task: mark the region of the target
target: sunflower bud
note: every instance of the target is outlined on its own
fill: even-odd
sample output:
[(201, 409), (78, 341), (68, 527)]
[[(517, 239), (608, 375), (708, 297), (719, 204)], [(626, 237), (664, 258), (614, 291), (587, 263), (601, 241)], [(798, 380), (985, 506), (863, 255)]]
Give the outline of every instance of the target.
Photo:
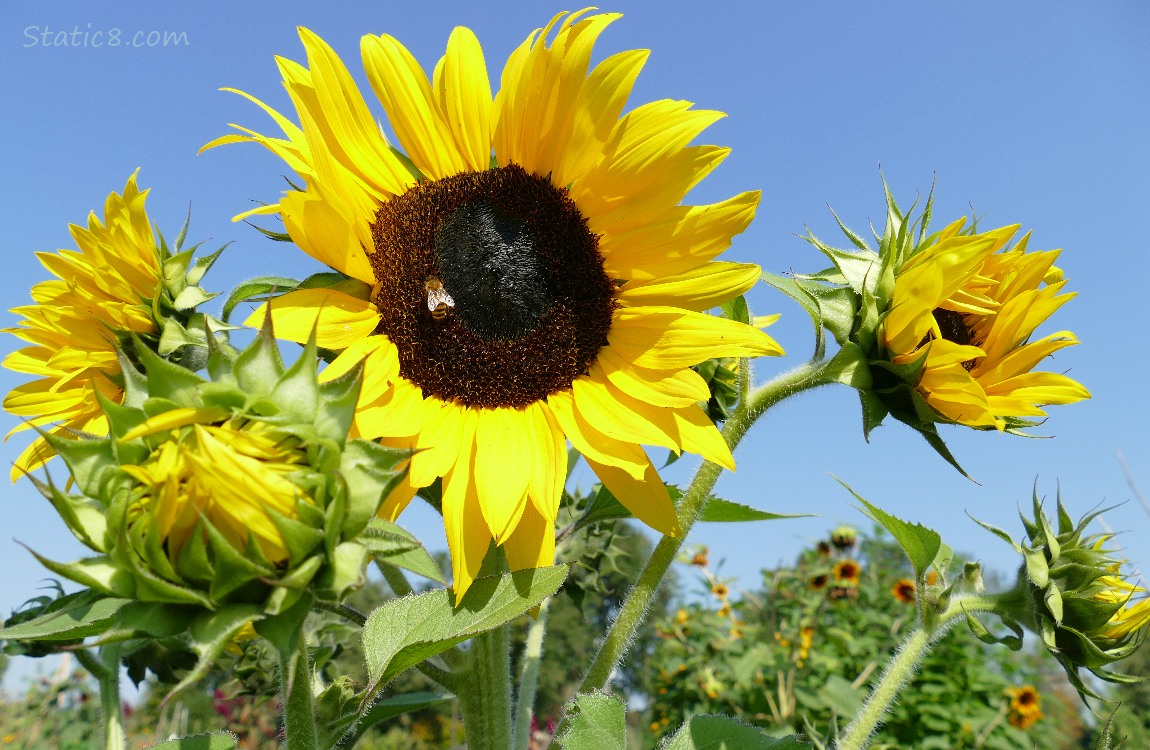
[[(1022, 517), (1029, 538), (1013, 545), (1023, 558), (1014, 590), (999, 597), (1009, 611), (1006, 615), (1039, 635), (1050, 653), (1057, 659), (1080, 694), (1096, 697), (1077, 674), (1079, 669), (1087, 669), (1098, 677), (1113, 682), (1125, 682), (1137, 679), (1107, 671), (1105, 667), (1130, 655), (1146, 637), (1146, 626), (1150, 621), (1150, 600), (1142, 587), (1130, 583), (1122, 574), (1123, 560), (1105, 547), (1114, 534), (1087, 534), (1086, 527), (1101, 511), (1088, 514), (1074, 523), (1058, 498), (1057, 527), (1046, 517), (1036, 493), (1033, 502), (1033, 518)], [(1005, 532), (990, 529), (1004, 538)]]
[(1091, 397), (1086, 388), (1063, 374), (1031, 371), (1045, 358), (1079, 341), (1065, 330), (1031, 341), (1035, 329), (1075, 295), (1063, 292), (1066, 281), (1054, 263), (1061, 251), (1027, 251), (1028, 233), (1011, 246), (1018, 224), (981, 233), (963, 217), (934, 233), (927, 230), (933, 202), (929, 197), (922, 215), (902, 211), (887, 190), (887, 220), (876, 251), (839, 221), (854, 249), (834, 249), (811, 234), (805, 238), (830, 259), (835, 266), (812, 276), (763, 277), (804, 305), (818, 326), (818, 355), (822, 355), (822, 328), (830, 332), (841, 346), (839, 367), (851, 377), (843, 379), (859, 390), (863, 408), (864, 433), (868, 435), (889, 414), (919, 431), (942, 456), (957, 466), (936, 432), (936, 423), (959, 424), (975, 428), (1014, 432), (1036, 424), (1047, 415), (1042, 406), (1075, 402)]
[(306, 593), (333, 601), (360, 582), (367, 550), (354, 539), (375, 514), (383, 496), (399, 481), (406, 453), (347, 438), (360, 385), (359, 370), (319, 384), (313, 343), (290, 369), (283, 364), (268, 327), (246, 351), (214, 347), (207, 361), (210, 382), (165, 360), (145, 347), (137, 347), (146, 375), (123, 359), (126, 393), (123, 406), (104, 401), (111, 437), (71, 440), (47, 436), (67, 464), (80, 494), (66, 494), (52, 483), (37, 483), (76, 536), (99, 555), (66, 565), (42, 560), (51, 570), (111, 596), (150, 602), (193, 605), (214, 611), (230, 604), (256, 605), (267, 615), (279, 614)]

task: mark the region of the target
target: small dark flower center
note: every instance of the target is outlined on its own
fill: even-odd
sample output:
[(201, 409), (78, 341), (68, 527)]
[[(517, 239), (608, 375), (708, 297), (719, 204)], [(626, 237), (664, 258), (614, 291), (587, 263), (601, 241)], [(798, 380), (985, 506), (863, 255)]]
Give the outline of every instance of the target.
[(381, 205), (373, 225), (375, 252), (369, 257), (378, 285), (372, 300), (381, 313), (380, 331), (398, 348), (401, 374), (421, 387), (425, 394), (475, 407), (522, 407), (570, 387), (572, 380), (585, 372), (606, 342), (615, 305), (614, 285), (604, 272), (596, 237), (566, 191), (515, 165), (424, 182)]
[[(943, 339), (963, 346), (972, 345), (973, 341), (970, 328), (968, 326), (962, 313), (942, 308), (935, 308), (932, 313), (941, 333)], [(962, 366), (968, 371), (973, 370), (977, 360), (972, 359), (962, 362)], [(920, 346), (932, 337), (929, 333)]]

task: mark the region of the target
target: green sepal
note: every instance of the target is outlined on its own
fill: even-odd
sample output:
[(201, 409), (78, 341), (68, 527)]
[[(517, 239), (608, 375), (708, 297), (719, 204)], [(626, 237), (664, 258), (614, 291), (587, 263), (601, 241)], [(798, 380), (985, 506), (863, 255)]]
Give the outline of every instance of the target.
[(68, 564), (58, 563), (42, 556), (29, 548), (30, 553), (45, 567), (56, 574), (111, 597), (134, 598), (136, 588), (130, 573), (116, 566), (107, 555), (81, 559)]
[(311, 587), (318, 598), (331, 601), (338, 601), (344, 592), (361, 587), (365, 581), (364, 571), (368, 556), (368, 550), (361, 543), (349, 541), (338, 544), (328, 555), (327, 563), (313, 580)]
[(1023, 644), (1023, 630), (1019, 624), (1005, 618), (1000, 619), (1002, 623), (1013, 631), (1014, 635), (1002, 636), (996, 636), (991, 631), (969, 612), (965, 612), (967, 623), (972, 633), (981, 641), (988, 644), (1001, 644), (1006, 646), (1012, 651), (1019, 651)]
[(31, 619), (23, 620), (17, 615), (9, 619), (19, 621), (15, 624), (0, 628), (0, 640), (69, 641), (100, 635), (115, 623), (118, 611), (131, 603), (130, 599), (105, 596), (99, 592), (89, 589), (64, 596), (51, 602), (41, 613)]
[(293, 653), (298, 646), (303, 622), (311, 610), (313, 602), (311, 596), (301, 595), (293, 604), (277, 613), (263, 616), (255, 621), (254, 626), (257, 633), (268, 640), (279, 653), (285, 655)]
[(193, 372), (172, 363), (155, 353), (136, 338), (135, 343), (136, 353), (147, 374), (146, 389), (149, 398), (167, 399), (184, 407), (200, 407), (199, 388), (206, 382)]
[(417, 538), (398, 525), (383, 519), (375, 518), (363, 529), (358, 539), (378, 563), (405, 569), (445, 585), (446, 580), (438, 565)]
[(405, 476), (407, 468), (399, 469), (395, 467), (411, 457), (410, 451), (385, 447), (373, 442), (357, 439), (346, 442), (341, 458), (340, 471), (345, 481), (347, 500), (346, 514), (341, 530), (345, 538), (355, 537), (371, 522), (382, 502)]
[(96, 501), (84, 496), (64, 494), (50, 480), (46, 483), (31, 475), (27, 475), (38, 491), (49, 500), (68, 528), (81, 543), (96, 552), (106, 552), (102, 542), (106, 533), (107, 526), (104, 508)]
[(261, 614), (258, 606), (247, 604), (232, 604), (215, 611), (203, 612), (192, 621), (189, 627), (189, 632), (194, 650), (199, 657), (195, 665), (164, 697), (164, 703), (168, 703), (178, 694), (207, 675), (223, 652), (234, 640), (236, 635), (250, 622), (259, 620)]

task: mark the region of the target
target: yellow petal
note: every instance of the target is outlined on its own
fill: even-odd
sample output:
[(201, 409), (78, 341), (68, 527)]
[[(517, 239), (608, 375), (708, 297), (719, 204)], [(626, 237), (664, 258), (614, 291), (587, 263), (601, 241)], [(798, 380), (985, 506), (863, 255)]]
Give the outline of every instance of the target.
[(610, 437), (623, 442), (661, 446), (678, 452), (680, 448), (676, 439), (663, 428), (669, 426), (670, 416), (663, 411), (662, 407), (651, 407), (610, 386), (601, 368), (593, 363), (588, 376), (575, 378), (571, 386), (577, 413), (584, 421)]
[[(332, 289), (303, 289), (290, 292), (272, 300), (272, 320), (276, 338), (306, 343), (314, 329), (318, 346), (340, 351), (371, 335), (379, 323), (379, 313), (371, 303)], [(263, 324), (267, 303), (258, 307), (245, 322), (247, 326), (259, 328)]]
[(692, 369), (680, 369), (668, 371), (649, 370), (637, 367), (623, 359), (613, 348), (608, 346), (600, 349), (596, 360), (612, 384), (625, 393), (655, 406), (672, 407), (685, 407), (710, 398), (708, 383)]
[(672, 369), (692, 366), (713, 357), (750, 357), (783, 354), (782, 349), (772, 338), (756, 328), (724, 318), (667, 307), (643, 307), (617, 309), (607, 340), (620, 356), (638, 366), (653, 369)]
[(416, 60), (404, 46), (391, 36), (385, 34), (378, 36), (364, 36), (361, 43), (364, 66), (371, 84), (382, 104), (401, 144), (417, 167), (430, 179), (440, 179), (466, 170), (466, 165), (456, 146), (449, 127), (433, 102), (430, 83)]
[(566, 478), (567, 462), (566, 440), (562, 430), (546, 403), (536, 402), (525, 408), (525, 414), (528, 418), (530, 427), (529, 439), (536, 451), (528, 487), (529, 495), (539, 514), (553, 524), (556, 518)]
[(604, 259), (604, 269), (613, 278), (639, 280), (655, 280), (694, 269), (713, 259), (729, 247), (732, 237), (744, 231), (753, 219), (761, 196), (759, 191), (740, 194), (716, 204), (701, 206), (675, 206), (657, 219), (640, 225), (627, 231), (612, 230), (601, 237), (599, 247)]
[(450, 35), (445, 56), (437, 67), (433, 88), (438, 109), (446, 121), (465, 167), (473, 171), (483, 171), (490, 167), (492, 148), (492, 121), (493, 99), (482, 49), (472, 30), (457, 26)]
[(556, 420), (574, 447), (590, 460), (621, 469), (637, 480), (642, 479), (648, 462), (646, 455), (638, 445), (613, 439), (586, 422), (576, 409), (571, 392), (559, 392), (548, 396), (548, 405)]
[(761, 278), (761, 268), (755, 264), (712, 262), (686, 272), (649, 281), (629, 281), (616, 295), (617, 299), (629, 306), (642, 306), (646, 305), (678, 307), (694, 311), (703, 311), (719, 305), (750, 290)]
[(448, 545), (451, 553), (455, 601), (457, 605), (478, 574), (492, 539), (482, 512), (472, 476), (475, 416), (473, 411), (469, 410), (461, 443), (462, 449), (457, 462), (450, 472), (444, 477), (442, 507)]
[(553, 521), (542, 516), (530, 502), (526, 507), (514, 531), (503, 544), (509, 567), (513, 571), (549, 566), (554, 564), (555, 556), (555, 535)]
[(534, 447), (525, 433), (523, 416), (518, 410), (506, 408), (478, 409), (475, 433), (475, 455), (474, 480), (481, 509), (496, 544), (501, 544), (514, 529), (527, 504), (527, 489), (532, 468)]
[(598, 463), (584, 455), (590, 466), (610, 492), (634, 515), (653, 529), (668, 536), (678, 536), (682, 533), (673, 504), (665, 486), (654, 467), (648, 459), (641, 477), (637, 478), (619, 468)]

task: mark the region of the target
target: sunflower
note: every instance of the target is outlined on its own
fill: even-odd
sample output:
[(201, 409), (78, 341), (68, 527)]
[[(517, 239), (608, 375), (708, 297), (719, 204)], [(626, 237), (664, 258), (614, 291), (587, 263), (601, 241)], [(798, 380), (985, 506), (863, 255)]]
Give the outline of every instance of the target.
[(1020, 687), (1008, 689), (1006, 693), (1010, 698), (1008, 720), (1011, 725), (1024, 730), (1028, 729), (1045, 716), (1040, 708), (1041, 698), (1036, 688), (1030, 685), (1025, 685)]
[(1031, 341), (1034, 330), (1076, 294), (1062, 292), (1066, 282), (1055, 263), (1060, 251), (1027, 252), (1028, 232), (1011, 249), (1005, 249), (1019, 228), (1013, 225), (982, 233), (964, 228), (965, 219), (958, 219), (925, 243), (897, 271), (889, 310), (879, 336), (893, 364), (921, 366), (917, 389), (932, 409), (948, 420), (970, 426), (1002, 430), (1019, 420), (1047, 416), (1040, 406), (1078, 402), (1091, 396), (1084, 387), (1064, 374), (1032, 371), (1044, 358), (1078, 341), (1070, 331), (1062, 331)]
[(904, 604), (914, 603), (916, 594), (916, 587), (914, 581), (904, 578), (896, 581), (891, 590), (892, 596), (898, 601)]
[[(9, 436), (24, 429), (59, 423), (52, 433), (67, 435), (77, 431), (106, 435), (109, 427), (98, 401), (98, 395), (118, 404), (123, 398), (123, 384), (117, 350), (118, 341), (132, 334), (155, 336), (159, 331), (150, 306), (162, 284), (161, 261), (151, 223), (144, 209), (148, 190), (139, 191), (136, 181), (137, 170), (128, 180), (122, 195), (112, 192), (105, 202), (103, 222), (92, 212), (86, 228), (71, 224), (70, 231), (79, 251), (38, 252), (40, 263), (57, 278), (36, 284), (30, 292), (35, 304), (13, 308), (10, 312), (23, 318), (17, 327), (4, 330), (31, 344), (6, 356), (3, 367), (39, 378), (12, 390), (3, 400), (3, 409), (25, 420), (10, 431)], [(41, 436), (32, 442), (17, 459), (10, 474), (13, 481), (43, 464), (56, 453)]]
[(861, 567), (855, 560), (842, 560), (835, 564), (832, 570), (833, 577), (837, 583), (857, 586), (861, 575)]
[(324, 372), (332, 378), (363, 361), (365, 377), (355, 424), (357, 435), (413, 450), (407, 485), (389, 496), (380, 512), (394, 519), (418, 489), (443, 479), (442, 505), (458, 598), (469, 587), (492, 543), (502, 546), (513, 570), (550, 564), (554, 557), (554, 526), (566, 469), (566, 439), (580, 451), (603, 483), (636, 516), (665, 535), (680, 533), (672, 501), (642, 445), (689, 451), (733, 470), (729, 448), (697, 402), (710, 398), (706, 382), (690, 368), (715, 356), (746, 357), (783, 353), (760, 329), (703, 312), (752, 288), (761, 273), (756, 265), (712, 261), (752, 220), (760, 195), (750, 191), (709, 206), (681, 205), (686, 193), (726, 157), (728, 148), (687, 145), (722, 115), (679, 101), (656, 101), (620, 115), (647, 53), (635, 50), (612, 55), (589, 71), (593, 44), (617, 15), (559, 14), (515, 49), (503, 70), (501, 91), (492, 96), (482, 50), (472, 31), (456, 27), (430, 81), (409, 51), (391, 36), (365, 36), (360, 44), (367, 75), (405, 154), (386, 141), (345, 66), (327, 44), (307, 29), (299, 29), (309, 65), (278, 61), (300, 125), (253, 98), (283, 129), (284, 139), (241, 129), (204, 147), (247, 140), (264, 145), (303, 177), (305, 190), (287, 192), (279, 203), (252, 213), (279, 213), (292, 240), (308, 254), (349, 277), (339, 288), (295, 290), (276, 299), (272, 315), (278, 336), (304, 342), (315, 326), (319, 346), (341, 353)]

